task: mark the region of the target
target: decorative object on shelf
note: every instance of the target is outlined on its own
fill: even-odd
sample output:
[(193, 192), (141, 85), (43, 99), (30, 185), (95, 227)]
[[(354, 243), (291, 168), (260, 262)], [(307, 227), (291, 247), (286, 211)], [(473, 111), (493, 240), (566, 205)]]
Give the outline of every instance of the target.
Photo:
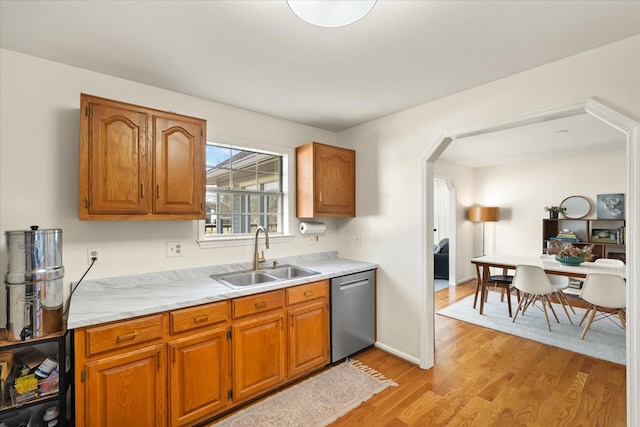
[(494, 207), (472, 206), (468, 210), (468, 217), (470, 221), (475, 222), (481, 222), (483, 227), (482, 232), (482, 256), (486, 255), (485, 254), (485, 222), (495, 222), (499, 221), (499, 207)]
[(559, 206), (545, 206), (545, 211), (549, 212), (549, 218), (552, 219), (558, 219), (558, 215), (560, 211), (561, 212), (563, 208)]
[(597, 219), (624, 219), (625, 215), (624, 209), (625, 199), (625, 194), (599, 194), (597, 197)]
[(591, 204), (589, 200), (584, 197), (580, 196), (570, 196), (563, 200), (560, 206), (560, 211), (566, 218), (573, 219), (578, 219), (586, 217), (589, 213), (591, 209)]
[(562, 265), (569, 266), (577, 266), (584, 262), (585, 262), (587, 256), (591, 256), (594, 245), (588, 245), (581, 247), (577, 247), (570, 244), (568, 245), (557, 245), (553, 246), (547, 250), (547, 254), (556, 255), (556, 260), (560, 262)]
[(580, 238), (578, 238), (575, 232), (569, 229), (562, 229), (555, 237), (551, 237), (550, 240), (564, 241), (571, 242), (580, 242)]
[(591, 232), (591, 237), (590, 241), (597, 243), (608, 243), (615, 244), (619, 242), (619, 234), (618, 229), (597, 229), (593, 228)]

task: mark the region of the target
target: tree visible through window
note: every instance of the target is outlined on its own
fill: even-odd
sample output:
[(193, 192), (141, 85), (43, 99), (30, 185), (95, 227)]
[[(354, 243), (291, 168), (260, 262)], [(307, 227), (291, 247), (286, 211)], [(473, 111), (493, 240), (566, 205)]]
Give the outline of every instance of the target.
[(206, 207), (205, 236), (212, 238), (221, 235), (253, 234), (259, 224), (272, 233), (281, 233), (283, 229), (283, 156), (245, 149), (214, 144), (209, 142), (206, 151), (207, 160), (206, 173)]

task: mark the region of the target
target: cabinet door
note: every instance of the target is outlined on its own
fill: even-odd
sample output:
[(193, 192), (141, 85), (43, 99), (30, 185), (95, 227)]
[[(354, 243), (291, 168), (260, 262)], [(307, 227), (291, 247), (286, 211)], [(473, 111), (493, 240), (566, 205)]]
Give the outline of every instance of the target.
[(160, 344), (140, 350), (134, 351), (92, 362), (86, 363), (87, 378), (85, 384), (85, 393), (88, 403), (85, 415), (85, 426), (111, 427), (130, 426), (164, 426), (166, 422), (166, 357), (164, 345)]
[(85, 114), (81, 119), (81, 160), (79, 180), (80, 186), (80, 219), (88, 219), (89, 214), (145, 214), (150, 208), (148, 193), (149, 187), (149, 171), (147, 131), (147, 114), (125, 105), (94, 100), (83, 99), (81, 111)]
[(170, 369), (170, 382), (169, 386), (171, 426), (193, 425), (195, 421), (210, 417), (227, 406), (227, 394), (230, 388), (228, 358), (229, 360), (229, 349), (227, 343), (227, 328), (221, 329), (174, 341), (169, 343)]
[(315, 170), (315, 181), (316, 213), (320, 215), (354, 217), (355, 213), (355, 151), (348, 150), (316, 143), (314, 156)]
[(245, 321), (233, 323), (232, 329), (234, 401), (243, 400), (274, 387), (284, 381), (286, 375), (285, 356), (285, 334), (283, 324), (283, 313), (281, 311), (273, 314), (250, 318)]
[(194, 119), (175, 117), (154, 116), (154, 178), (155, 192), (153, 213), (182, 214), (191, 214), (196, 215), (191, 219), (205, 219), (204, 203), (205, 185), (205, 126), (203, 121)]
[(289, 334), (288, 339), (288, 377), (293, 378), (325, 365), (329, 362), (329, 326), (327, 301), (323, 299), (301, 305), (288, 309)]

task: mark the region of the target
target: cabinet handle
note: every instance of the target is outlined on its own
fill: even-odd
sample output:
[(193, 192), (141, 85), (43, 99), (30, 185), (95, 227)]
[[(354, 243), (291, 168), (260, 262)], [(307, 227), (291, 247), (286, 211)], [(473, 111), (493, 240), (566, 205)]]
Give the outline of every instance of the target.
[(304, 292), (304, 296), (307, 297), (313, 296), (313, 292), (314, 293), (311, 289), (311, 291), (308, 291)]
[(159, 185), (157, 185), (157, 199), (160, 199), (160, 192)]
[(137, 335), (137, 331), (133, 331), (133, 332), (122, 335), (117, 336), (117, 342), (121, 342), (135, 339)]
[(142, 183), (140, 186), (140, 190), (141, 198), (144, 198), (144, 186)]
[(258, 309), (265, 308), (267, 304), (265, 303), (267, 302), (258, 302), (260, 303), (255, 303), (255, 308)]
[(160, 370), (161, 366), (161, 354), (160, 350), (158, 350), (156, 356), (157, 365), (157, 369)]
[(199, 323), (207, 321), (209, 317), (208, 315), (201, 315), (203, 316), (198, 316), (194, 318), (194, 323)]
[(322, 194), (320, 191), (318, 197), (319, 198), (319, 202), (322, 202)]

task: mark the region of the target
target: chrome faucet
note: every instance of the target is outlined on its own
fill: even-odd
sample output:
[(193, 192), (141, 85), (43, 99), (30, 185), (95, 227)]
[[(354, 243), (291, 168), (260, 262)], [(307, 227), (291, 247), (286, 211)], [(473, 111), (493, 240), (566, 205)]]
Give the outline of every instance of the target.
[(258, 236), (261, 229), (265, 235), (265, 245), (266, 249), (269, 249), (269, 236), (267, 230), (262, 226), (258, 226), (255, 235), (254, 263), (253, 270), (255, 271), (259, 270), (259, 264), (265, 262), (266, 260), (264, 257), (264, 251), (262, 251), (261, 257), (258, 252)]

